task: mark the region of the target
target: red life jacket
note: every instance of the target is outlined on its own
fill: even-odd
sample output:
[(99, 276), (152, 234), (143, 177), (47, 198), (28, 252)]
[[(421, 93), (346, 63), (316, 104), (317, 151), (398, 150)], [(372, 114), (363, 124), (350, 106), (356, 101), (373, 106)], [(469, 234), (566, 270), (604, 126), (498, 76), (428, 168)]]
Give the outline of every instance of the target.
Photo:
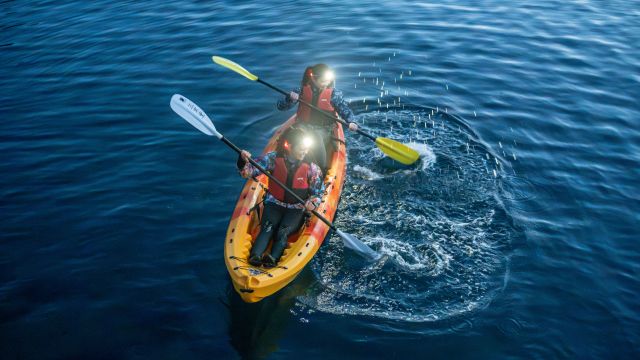
[[(333, 88), (327, 88), (320, 92), (314, 92), (311, 85), (303, 85), (299, 99), (319, 108), (328, 114), (333, 116), (337, 116), (336, 112), (331, 102), (333, 92)], [(323, 115), (317, 111), (302, 103), (300, 103), (297, 112), (297, 117), (301, 122), (310, 123), (318, 125), (331, 125), (335, 122), (330, 118)]]
[[(310, 165), (306, 162), (303, 161), (298, 163), (297, 167), (289, 169), (287, 165), (287, 161), (282, 157), (275, 157), (275, 166), (272, 172), (273, 176), (288, 187), (293, 190), (294, 193), (304, 200), (307, 200), (310, 194), (308, 176), (310, 169)], [(269, 184), (269, 192), (278, 200), (287, 203), (297, 203), (296, 199), (288, 193), (280, 186), (274, 182)]]

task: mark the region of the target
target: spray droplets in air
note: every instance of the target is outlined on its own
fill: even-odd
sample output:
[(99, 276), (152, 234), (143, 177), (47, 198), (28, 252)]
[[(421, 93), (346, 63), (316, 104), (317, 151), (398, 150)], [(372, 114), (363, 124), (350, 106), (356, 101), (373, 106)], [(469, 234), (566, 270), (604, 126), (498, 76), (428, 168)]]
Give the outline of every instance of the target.
[[(419, 119), (413, 119), (411, 126), (414, 130), (404, 134), (393, 134), (394, 126), (389, 123), (384, 136), (393, 138), (404, 137), (412, 141), (422, 138), (420, 132), (429, 132), (431, 137), (438, 136), (438, 130), (444, 128), (445, 115), (450, 115), (482, 121), (482, 116), (474, 108), (467, 111), (456, 109), (455, 105), (449, 103), (443, 106), (438, 104), (428, 103), (442, 99), (449, 101), (455, 101), (455, 86), (445, 79), (435, 79), (427, 77), (416, 77), (415, 71), (409, 67), (397, 64), (402, 59), (401, 52), (393, 51), (369, 63), (370, 67), (358, 71), (356, 80), (353, 85), (357, 92), (356, 96), (362, 99), (363, 108), (365, 113), (382, 111), (386, 114), (380, 121), (387, 124), (390, 118), (395, 116), (398, 112), (414, 105), (431, 107), (431, 112)], [(487, 158), (486, 173), (493, 178), (498, 178), (504, 169), (501, 162), (511, 162), (519, 160), (516, 154), (517, 143), (514, 139), (513, 146), (508, 146), (501, 141), (497, 143), (499, 150), (500, 158)]]

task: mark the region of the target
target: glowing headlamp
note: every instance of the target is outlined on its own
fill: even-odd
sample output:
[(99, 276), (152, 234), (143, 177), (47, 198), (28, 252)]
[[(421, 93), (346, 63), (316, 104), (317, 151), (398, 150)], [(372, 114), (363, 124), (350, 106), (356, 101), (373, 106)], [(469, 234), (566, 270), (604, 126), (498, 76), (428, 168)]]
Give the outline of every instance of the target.
[(327, 70), (320, 76), (316, 76), (316, 74), (312, 73), (312, 75), (315, 79), (316, 81), (321, 82), (332, 82), (335, 78), (335, 73), (331, 70)]
[(304, 149), (308, 149), (313, 146), (313, 138), (309, 136), (305, 136), (301, 141), (295, 141), (294, 143), (290, 143), (290, 142), (285, 140), (283, 145), (285, 149), (290, 150), (291, 150), (292, 146), (299, 146), (303, 148)]
[(329, 70), (328, 70), (326, 71), (325, 71), (321, 78), (322, 81), (332, 82), (335, 78), (335, 74), (333, 71)]
[(313, 144), (313, 140), (311, 137), (307, 136), (305, 136), (302, 141), (302, 143), (303, 147), (307, 149), (311, 147)]

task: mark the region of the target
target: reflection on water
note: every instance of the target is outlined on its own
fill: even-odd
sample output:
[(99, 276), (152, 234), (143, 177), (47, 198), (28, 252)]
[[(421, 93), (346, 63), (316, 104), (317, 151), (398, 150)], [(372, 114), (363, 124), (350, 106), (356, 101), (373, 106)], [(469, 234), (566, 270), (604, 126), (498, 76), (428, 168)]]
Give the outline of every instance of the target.
[(313, 273), (307, 266), (294, 281), (282, 290), (256, 303), (245, 303), (231, 286), (230, 282), (227, 294), (227, 305), (229, 309), (229, 334), (231, 344), (244, 359), (261, 359), (278, 350), (279, 345), (290, 321), (300, 320), (296, 317), (294, 308), (297, 296), (304, 296), (316, 281)]

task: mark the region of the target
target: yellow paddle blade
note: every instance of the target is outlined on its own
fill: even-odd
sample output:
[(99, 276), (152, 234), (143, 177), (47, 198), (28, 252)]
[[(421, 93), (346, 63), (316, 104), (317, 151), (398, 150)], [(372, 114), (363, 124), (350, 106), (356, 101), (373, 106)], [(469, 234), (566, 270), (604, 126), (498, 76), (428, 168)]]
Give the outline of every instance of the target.
[(217, 56), (212, 56), (212, 59), (215, 63), (232, 70), (242, 75), (250, 80), (254, 81), (258, 80), (258, 77), (254, 75), (240, 65), (228, 59)]
[(387, 138), (379, 137), (375, 141), (377, 146), (387, 155), (393, 159), (405, 165), (410, 165), (417, 161), (419, 157), (419, 153), (415, 150), (403, 144), (393, 140)]

